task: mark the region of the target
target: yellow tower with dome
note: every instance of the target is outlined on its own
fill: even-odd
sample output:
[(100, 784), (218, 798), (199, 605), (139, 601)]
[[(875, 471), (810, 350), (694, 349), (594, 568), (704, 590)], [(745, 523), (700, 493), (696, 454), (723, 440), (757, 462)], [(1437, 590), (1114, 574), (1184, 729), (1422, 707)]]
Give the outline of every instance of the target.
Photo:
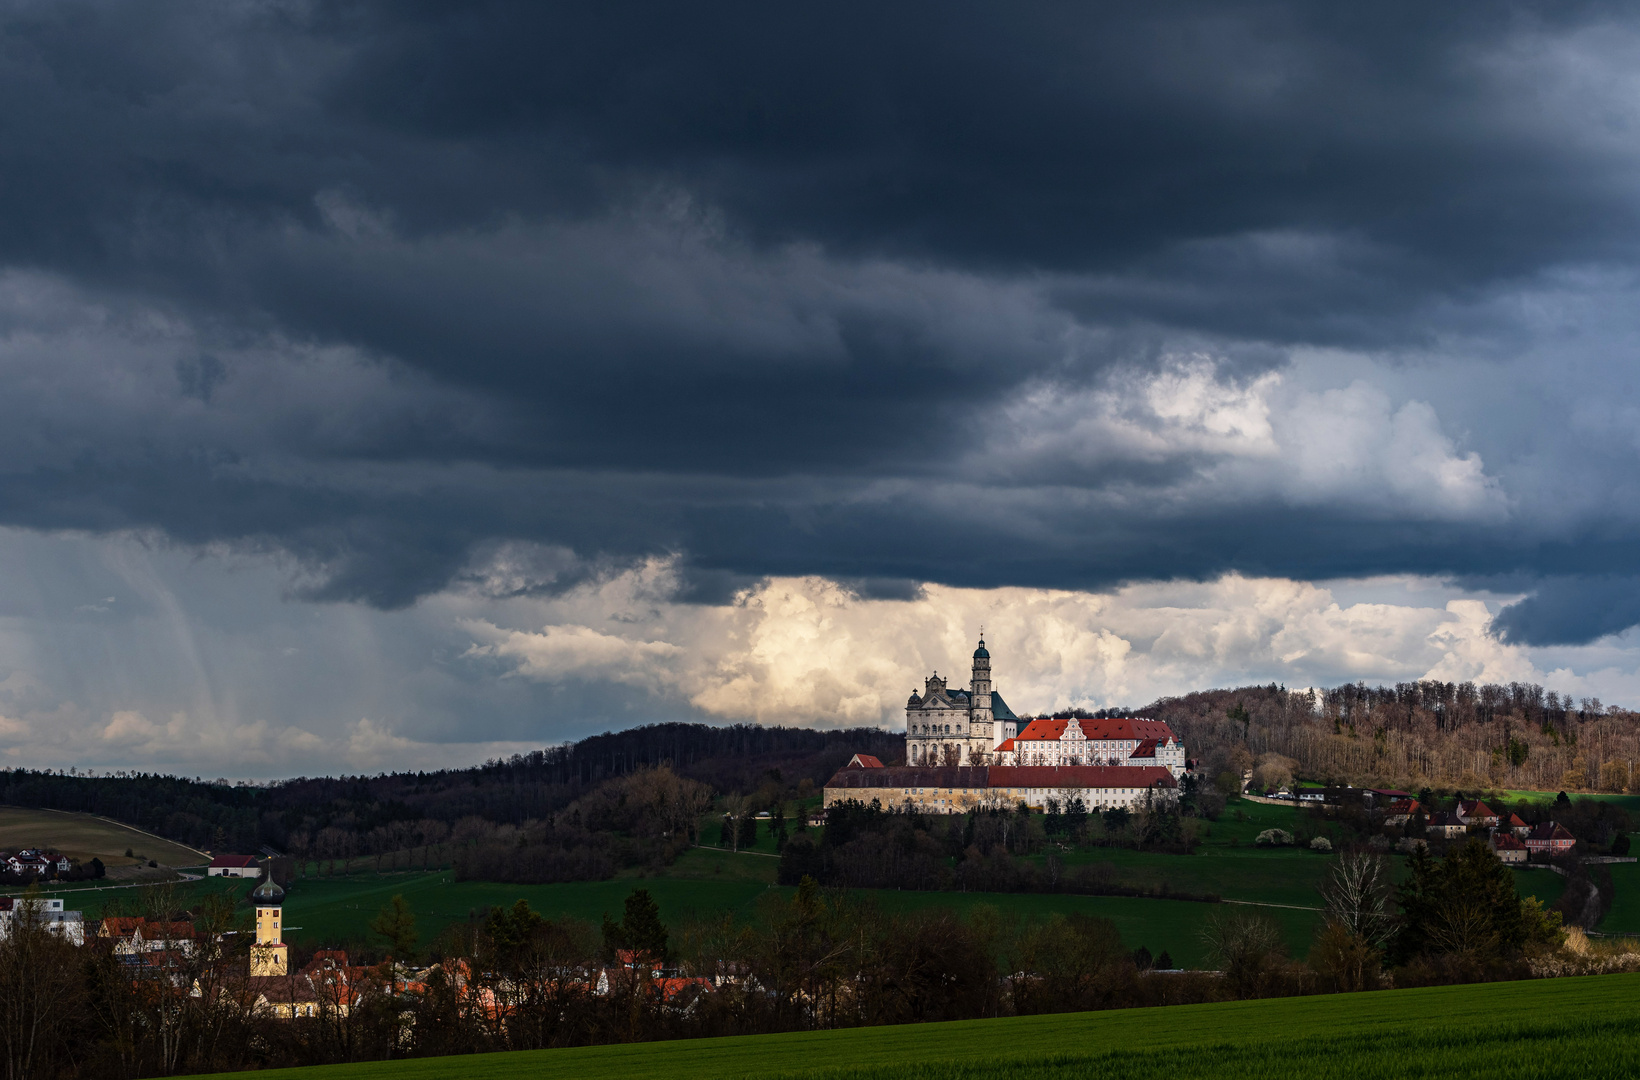
[(272, 869), (269, 865), (267, 877), (251, 892), (251, 900), (255, 908), (255, 929), (256, 939), (251, 951), (250, 972), (252, 976), (284, 976), (287, 972), (287, 947), (282, 940), (282, 902), (285, 891), (272, 880)]

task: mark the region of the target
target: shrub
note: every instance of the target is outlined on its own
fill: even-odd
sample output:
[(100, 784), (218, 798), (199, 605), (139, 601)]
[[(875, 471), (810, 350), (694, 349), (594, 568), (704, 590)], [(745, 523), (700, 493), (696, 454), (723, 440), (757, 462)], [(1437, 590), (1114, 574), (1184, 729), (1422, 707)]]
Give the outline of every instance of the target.
[(1277, 828), (1271, 828), (1259, 833), (1256, 839), (1256, 844), (1260, 846), (1291, 846), (1294, 838), (1291, 832)]
[(1332, 845), (1329, 839), (1324, 836), (1316, 836), (1310, 842), (1309, 846), (1311, 850), (1319, 852), (1330, 852), (1332, 849)]

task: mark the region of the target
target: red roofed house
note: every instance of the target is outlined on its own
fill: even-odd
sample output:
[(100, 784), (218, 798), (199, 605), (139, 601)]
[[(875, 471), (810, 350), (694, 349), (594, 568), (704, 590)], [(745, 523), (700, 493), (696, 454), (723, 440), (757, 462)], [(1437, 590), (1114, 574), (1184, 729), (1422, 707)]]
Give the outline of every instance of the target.
[(101, 919), (97, 932), (97, 936), (114, 941), (113, 950), (116, 955), (127, 957), (139, 957), (153, 952), (188, 956), (194, 947), (195, 928), (191, 923), (184, 921), (169, 922), (153, 921), (141, 916), (134, 917), (118, 916)]
[(871, 755), (855, 754), (845, 768), (884, 768), (882, 762), (877, 758)]
[(1458, 819), (1466, 825), (1479, 825), (1485, 827), (1496, 827), (1499, 823), (1499, 815), (1479, 800), (1459, 800), (1457, 814)]
[(1429, 816), (1426, 831), (1427, 835), (1444, 837), (1450, 839), (1461, 837), (1466, 833), (1467, 827), (1455, 814), (1443, 811), (1439, 811)]
[(1523, 863), (1527, 861), (1528, 851), (1525, 843), (1510, 832), (1503, 830), (1494, 832), (1489, 842), (1494, 854), (1504, 863)]
[(1575, 845), (1577, 839), (1564, 827), (1552, 821), (1540, 824), (1532, 829), (1524, 841), (1529, 852), (1534, 853), (1560, 854), (1571, 851)]
[(207, 876), (216, 876), (246, 878), (260, 878), (261, 872), (254, 857), (241, 855), (223, 854), (214, 857), (207, 870)]
[(1390, 803), (1385, 810), (1384, 825), (1389, 826), (1404, 825), (1419, 809), (1419, 805), (1414, 799), (1406, 798)]
[(8, 870), (13, 873), (43, 875), (52, 867), (54, 861), (32, 849), (23, 849), (6, 859)]
[(1511, 813), (1507, 821), (1502, 824), (1518, 838), (1524, 839), (1531, 832), (1531, 826), (1527, 825), (1517, 814)]

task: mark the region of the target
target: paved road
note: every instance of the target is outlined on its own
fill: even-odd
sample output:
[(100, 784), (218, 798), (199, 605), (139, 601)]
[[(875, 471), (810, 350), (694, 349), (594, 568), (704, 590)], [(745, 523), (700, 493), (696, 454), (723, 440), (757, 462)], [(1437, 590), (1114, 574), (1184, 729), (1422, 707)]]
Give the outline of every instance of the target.
[[(65, 887), (54, 890), (65, 896), (69, 896), (87, 892), (146, 887), (165, 884), (171, 884), (176, 882), (156, 882), (151, 881), (101, 886), (83, 886)], [(177, 873), (183, 882), (201, 881), (205, 875), (178, 870)], [(19, 891), (0, 892), (0, 896), (13, 897), (20, 897), (26, 894)]]

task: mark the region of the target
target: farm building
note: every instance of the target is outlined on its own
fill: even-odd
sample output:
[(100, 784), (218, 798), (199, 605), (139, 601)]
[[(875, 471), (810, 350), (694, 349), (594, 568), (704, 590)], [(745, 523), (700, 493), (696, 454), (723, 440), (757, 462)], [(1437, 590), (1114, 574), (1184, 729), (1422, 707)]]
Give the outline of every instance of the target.
[(256, 878), (262, 876), (254, 856), (223, 854), (214, 856), (207, 869), (207, 876), (214, 876), (248, 878)]

